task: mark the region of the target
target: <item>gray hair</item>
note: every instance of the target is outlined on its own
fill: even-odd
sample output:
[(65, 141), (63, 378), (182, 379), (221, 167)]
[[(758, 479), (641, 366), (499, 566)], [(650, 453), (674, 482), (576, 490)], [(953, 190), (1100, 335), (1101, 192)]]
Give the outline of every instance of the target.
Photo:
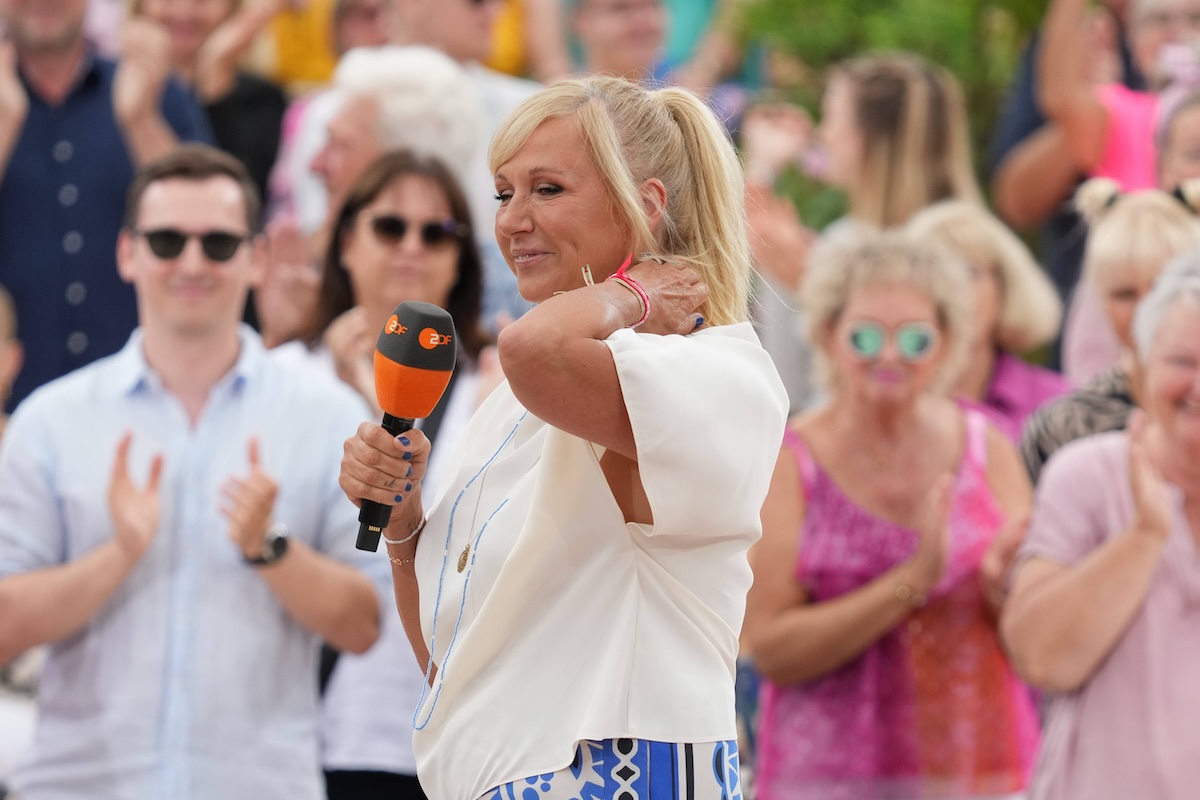
[(1138, 305), (1135, 314), (1132, 331), (1139, 358), (1144, 362), (1148, 357), (1155, 338), (1163, 321), (1172, 308), (1182, 302), (1190, 302), (1200, 311), (1200, 251), (1193, 251), (1176, 258), (1167, 265), (1155, 282), (1151, 290)]
[(436, 158), (453, 170), (461, 171), (472, 158), (481, 133), (481, 124), (475, 90), (467, 73), (452, 59), (435, 49), (424, 46), (386, 46), (377, 48), (357, 48), (344, 55), (338, 64), (333, 81), (336, 92), (348, 98), (365, 96), (376, 100), (379, 112), (378, 136), (382, 151), (409, 149), (421, 156)]

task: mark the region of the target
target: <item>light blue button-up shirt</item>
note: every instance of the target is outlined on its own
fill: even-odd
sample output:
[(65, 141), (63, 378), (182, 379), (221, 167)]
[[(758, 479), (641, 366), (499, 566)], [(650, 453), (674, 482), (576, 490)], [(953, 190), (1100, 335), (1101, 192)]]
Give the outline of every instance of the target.
[(276, 362), (249, 328), (243, 328), (237, 365), (213, 389), (199, 421), (192, 427), (182, 406), (145, 362), (139, 331), (121, 352), (44, 386), (22, 404), (8, 426), (0, 450), (0, 577), (61, 564), (83, 555), (114, 537), (106, 495), (117, 444), (124, 431), (134, 431), (129, 470), (136, 484), (144, 486), (154, 454), (164, 455), (159, 531), (143, 559), (83, 630), (51, 645), (41, 682), (40, 717), (32, 760), (14, 776), (13, 787), (22, 800), (270, 800), (320, 800), (324, 795), (317, 743), (317, 638), (290, 617), (254, 567), (245, 564), (219, 509), (222, 483), (248, 473), (247, 439), (258, 437), (263, 466), (280, 484), (273, 518), (288, 525), (293, 537), (336, 559), (365, 568), (369, 563), (354, 547), (357, 511), (337, 486), (342, 443), (368, 414), (361, 400), (338, 382), (316, 380), (312, 372)]

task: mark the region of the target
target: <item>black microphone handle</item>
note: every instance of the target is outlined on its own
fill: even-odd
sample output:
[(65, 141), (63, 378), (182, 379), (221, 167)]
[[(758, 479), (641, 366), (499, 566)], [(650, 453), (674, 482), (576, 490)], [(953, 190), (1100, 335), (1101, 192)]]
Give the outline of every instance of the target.
[[(358, 517), (360, 524), (356, 544), (358, 550), (377, 552), (382, 532), (389, 522), (393, 506), (363, 499)], [(415, 420), (397, 417), (384, 413), (381, 426), (394, 437), (413, 429)]]

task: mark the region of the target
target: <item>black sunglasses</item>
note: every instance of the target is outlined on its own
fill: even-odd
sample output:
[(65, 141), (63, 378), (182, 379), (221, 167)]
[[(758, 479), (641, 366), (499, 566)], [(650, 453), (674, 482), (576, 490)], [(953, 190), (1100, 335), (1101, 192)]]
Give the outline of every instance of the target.
[[(417, 228), (421, 240), (424, 245), (431, 248), (443, 246), (451, 242), (465, 239), (469, 233), (469, 226), (454, 219), (445, 220), (426, 223)], [(403, 240), (412, 224), (406, 218), (394, 215), (380, 215), (371, 218), (371, 228), (376, 238), (385, 246), (393, 246)]]
[(132, 230), (132, 235), (144, 238), (153, 254), (161, 259), (174, 259), (181, 254), (189, 239), (198, 238), (205, 256), (215, 262), (225, 262), (233, 257), (244, 242), (248, 241), (251, 237), (247, 235), (221, 231), (211, 231), (200, 234), (191, 234), (170, 228), (151, 230)]

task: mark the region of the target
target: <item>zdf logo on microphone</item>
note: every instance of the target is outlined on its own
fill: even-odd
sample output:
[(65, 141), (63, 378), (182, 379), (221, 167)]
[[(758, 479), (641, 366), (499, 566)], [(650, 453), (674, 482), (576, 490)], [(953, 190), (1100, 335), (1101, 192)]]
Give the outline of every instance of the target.
[(445, 335), (432, 328), (424, 328), (419, 335), (419, 341), (422, 347), (428, 350), (432, 350), (439, 346), (451, 344), (452, 335)]
[(395, 334), (399, 335), (407, 332), (407, 328), (400, 323), (397, 315), (393, 314), (389, 319), (384, 329), (384, 334)]

